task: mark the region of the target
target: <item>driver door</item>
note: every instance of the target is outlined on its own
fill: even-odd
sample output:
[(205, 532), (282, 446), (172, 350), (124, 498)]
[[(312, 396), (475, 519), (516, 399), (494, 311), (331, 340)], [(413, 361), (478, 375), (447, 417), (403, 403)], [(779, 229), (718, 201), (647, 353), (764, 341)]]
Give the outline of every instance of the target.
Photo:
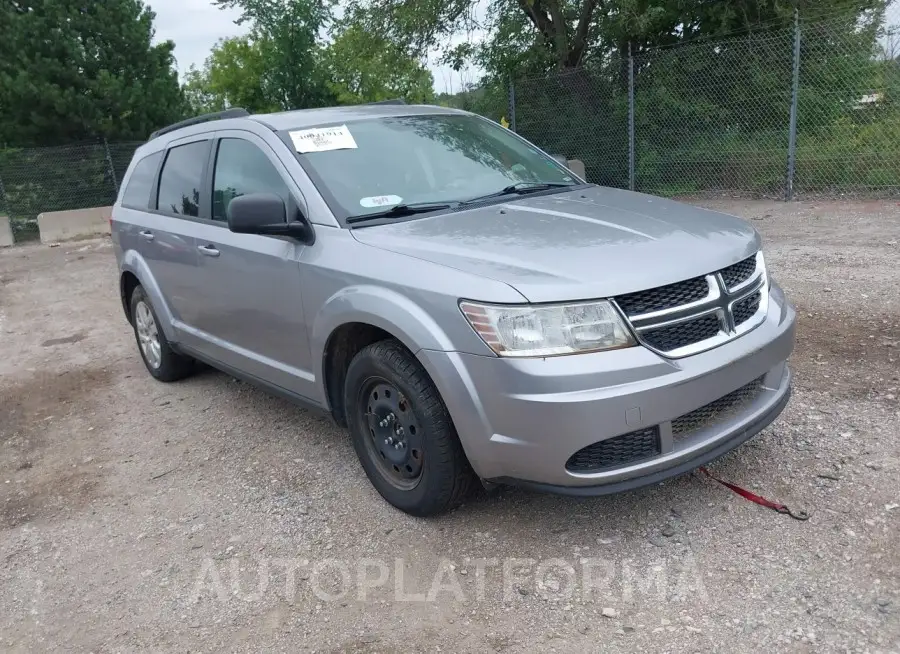
[(262, 139), (246, 131), (223, 131), (216, 133), (212, 163), (212, 219), (199, 226), (194, 233), (199, 263), (200, 292), (196, 300), (196, 334), (205, 355), (240, 372), (307, 398), (316, 397), (301, 297), (300, 255), (307, 246), (291, 238), (232, 233), (227, 227), (226, 212), (229, 204), (235, 197), (253, 193), (273, 193), (284, 199), (291, 217), (300, 205), (298, 190), (276, 155)]

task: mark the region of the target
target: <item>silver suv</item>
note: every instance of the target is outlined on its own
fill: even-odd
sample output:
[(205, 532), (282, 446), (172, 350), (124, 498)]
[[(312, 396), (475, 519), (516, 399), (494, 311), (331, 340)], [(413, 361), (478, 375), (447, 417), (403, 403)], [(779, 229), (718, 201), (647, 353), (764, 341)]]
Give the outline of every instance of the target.
[(588, 184), (556, 160), (505, 128), (470, 113), (436, 107), (385, 104), (255, 115), (237, 109), (184, 122), (157, 132), (135, 153), (112, 214), (112, 232), (120, 273), (121, 299), (149, 373), (161, 382), (179, 381), (203, 362), (331, 416), (348, 429), (363, 468), (376, 489), (393, 505), (416, 516), (438, 513), (459, 504), (479, 480), (575, 495), (597, 495), (631, 489), (685, 473), (735, 448), (773, 421), (789, 401), (791, 375), (785, 363), (794, 344), (795, 311), (767, 272), (757, 231), (738, 218), (645, 195)]

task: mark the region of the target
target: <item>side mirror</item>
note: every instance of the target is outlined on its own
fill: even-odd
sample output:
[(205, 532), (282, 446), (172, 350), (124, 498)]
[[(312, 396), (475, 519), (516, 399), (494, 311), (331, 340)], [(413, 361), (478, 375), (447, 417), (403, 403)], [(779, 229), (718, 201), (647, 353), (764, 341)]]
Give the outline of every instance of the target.
[(314, 238), (311, 226), (304, 220), (287, 221), (287, 208), (282, 198), (274, 194), (264, 193), (242, 195), (232, 199), (227, 208), (226, 213), (229, 230), (235, 233), (280, 236), (288, 236), (311, 244)]

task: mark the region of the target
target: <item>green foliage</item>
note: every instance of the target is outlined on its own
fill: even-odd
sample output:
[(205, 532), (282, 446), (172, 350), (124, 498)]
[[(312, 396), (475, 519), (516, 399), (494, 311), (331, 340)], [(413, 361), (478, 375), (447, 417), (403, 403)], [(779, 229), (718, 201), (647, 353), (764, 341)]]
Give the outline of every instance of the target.
[(338, 31), (333, 41), (325, 50), (323, 64), (328, 73), (328, 86), (339, 104), (354, 104), (391, 99), (402, 98), (411, 103), (428, 103), (434, 101), (433, 76), (419, 61), (400, 48), (378, 36), (363, 32), (359, 25), (351, 23)]
[(143, 139), (156, 128), (181, 119), (186, 109), (173, 64), (173, 45), (170, 41), (151, 46), (154, 14), (139, 0), (105, 0), (101, 3), (69, 0), (16, 0), (2, 3), (0, 13), (0, 144), (20, 146), (59, 144), (102, 137), (112, 140)]
[[(244, 10), (240, 19), (253, 27), (249, 36), (219, 41), (201, 70), (192, 68), (186, 76), (184, 90), (194, 113), (203, 113), (240, 105), (253, 113), (341, 104), (352, 104), (398, 98), (417, 103), (430, 102), (433, 98), (433, 77), (418, 58), (384, 38), (364, 32), (359, 24), (347, 20), (334, 24), (331, 17), (332, 2), (317, 0), (290, 0), (286, 2), (274, 2), (270, 0), (216, 0), (220, 6), (238, 7)], [(318, 37), (327, 28), (332, 28), (328, 42)]]
[(328, 88), (323, 67), (319, 65), (323, 45), (319, 35), (331, 20), (333, 3), (329, 0), (213, 0), (220, 7), (236, 7), (243, 11), (239, 22), (249, 23), (253, 28), (253, 39), (260, 59), (261, 79), (248, 75), (248, 83), (261, 80), (263, 101), (285, 110), (327, 106), (335, 101)]
[(612, 60), (606, 68), (581, 68), (554, 75), (550, 78), (533, 78), (516, 81), (516, 111), (518, 132), (548, 152), (582, 160), (585, 164), (588, 179), (598, 184), (623, 187), (628, 185), (627, 92), (618, 82), (618, 61)]
[(0, 150), (0, 177), (3, 193), (0, 199), (0, 213), (10, 216), (16, 240), (22, 240), (37, 235), (36, 216), (43, 212), (110, 205), (115, 200), (117, 186), (139, 142), (114, 144), (107, 147), (103, 144), (72, 145), (49, 148), (21, 148)]
[[(436, 49), (442, 51), (444, 63), (458, 70), (471, 63), (483, 69), (488, 80), (495, 82), (510, 76), (531, 76), (586, 65), (602, 65), (614, 52), (622, 62), (631, 43), (635, 54), (651, 48), (681, 44), (704, 38), (718, 38), (736, 31), (767, 31), (781, 29), (791, 24), (795, 7), (809, 16), (839, 12), (849, 16), (876, 15), (883, 13), (888, 0), (662, 0), (490, 0), (486, 5), (479, 0), (349, 0), (348, 16), (367, 34), (376, 35), (417, 55)], [(470, 38), (476, 29), (485, 35), (476, 42)]]
[[(793, 64), (794, 28), (785, 28), (776, 16), (763, 28), (725, 38), (700, 38), (683, 45), (639, 50), (635, 56), (636, 183), (639, 190), (665, 195), (684, 195), (722, 191), (783, 197), (786, 181)], [(825, 20), (802, 21), (802, 37), (795, 188), (800, 193), (826, 193), (900, 189), (900, 161), (895, 148), (900, 136), (900, 70), (893, 56), (881, 51), (885, 38), (879, 36), (882, 6), (870, 2), (870, 10), (831, 15)], [(595, 52), (583, 68), (516, 80), (517, 130), (547, 150), (584, 160), (590, 180), (623, 188), (628, 182), (627, 60), (612, 50), (599, 57)]]
[(481, 115), (499, 123), (504, 117), (508, 121), (510, 117), (507, 86), (503, 85), (482, 84), (484, 85), (474, 86), (464, 91), (453, 94), (442, 93), (435, 97), (435, 101), (437, 105), (473, 112)]
[(243, 107), (254, 113), (264, 113), (282, 109), (280, 94), (274, 87), (268, 75), (270, 69), (268, 64), (269, 44), (265, 39), (254, 34), (221, 40), (214, 46), (201, 71), (192, 66), (185, 77), (184, 92), (193, 112), (198, 114), (224, 110), (229, 107)]

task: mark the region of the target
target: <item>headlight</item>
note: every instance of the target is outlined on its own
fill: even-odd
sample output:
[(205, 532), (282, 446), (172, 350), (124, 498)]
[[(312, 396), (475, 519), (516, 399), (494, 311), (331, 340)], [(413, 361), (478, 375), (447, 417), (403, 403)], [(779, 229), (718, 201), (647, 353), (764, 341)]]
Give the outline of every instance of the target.
[(488, 346), (500, 356), (538, 357), (616, 349), (636, 345), (617, 310), (607, 301), (553, 305), (486, 305), (463, 301), (459, 305), (467, 320)]

